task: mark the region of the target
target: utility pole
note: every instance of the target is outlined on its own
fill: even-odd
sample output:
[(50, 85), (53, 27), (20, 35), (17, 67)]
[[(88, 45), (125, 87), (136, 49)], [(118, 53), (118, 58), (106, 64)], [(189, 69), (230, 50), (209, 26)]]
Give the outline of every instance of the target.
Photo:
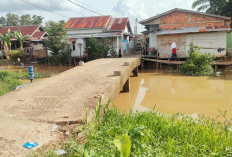
[(134, 47), (134, 52), (136, 50), (137, 40), (137, 23), (138, 21), (136, 17), (135, 23), (135, 27), (134, 32), (135, 36)]

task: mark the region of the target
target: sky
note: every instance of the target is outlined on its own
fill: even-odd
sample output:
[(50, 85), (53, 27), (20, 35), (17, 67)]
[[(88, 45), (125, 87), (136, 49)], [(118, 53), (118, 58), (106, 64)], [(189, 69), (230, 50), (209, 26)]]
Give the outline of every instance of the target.
[[(63, 20), (67, 21), (71, 17), (93, 16), (106, 15), (110, 15), (113, 17), (129, 17), (130, 19), (131, 26), (133, 30), (136, 22), (136, 17), (140, 21), (172, 9), (177, 8), (188, 9), (192, 10), (191, 6), (194, 0), (0, 0), (0, 16), (5, 16), (8, 12), (14, 13), (18, 15), (26, 14), (37, 15), (44, 17), (44, 22), (51, 20), (56, 21)], [(138, 23), (138, 33), (144, 30), (144, 27)], [(82, 8), (76, 4), (80, 5), (95, 12), (92, 12)], [(70, 1), (74, 2), (75, 4), (72, 3)]]

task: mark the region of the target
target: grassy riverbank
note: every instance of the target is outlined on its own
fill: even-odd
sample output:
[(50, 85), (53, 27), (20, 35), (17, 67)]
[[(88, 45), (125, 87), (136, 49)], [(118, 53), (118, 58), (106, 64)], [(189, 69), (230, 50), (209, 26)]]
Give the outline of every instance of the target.
[[(190, 157), (201, 156), (232, 156), (232, 129), (226, 124), (221, 124), (215, 121), (203, 117), (198, 120), (189, 117), (177, 115), (168, 116), (162, 115), (154, 111), (139, 113), (141, 112), (124, 114), (115, 109), (104, 109), (104, 115), (100, 116), (100, 106), (99, 104), (95, 112), (96, 116), (92, 122), (84, 126), (84, 130), (86, 138), (86, 143), (83, 145), (83, 141), (79, 141), (74, 138), (68, 143), (61, 146), (67, 152), (65, 156), (71, 157), (74, 156), (87, 157), (88, 155), (92, 157), (98, 157), (102, 156), (106, 157), (113, 156), (120, 156), (120, 148), (126, 157), (129, 153), (131, 157), (140, 156), (148, 157), (149, 156), (153, 157), (156, 156), (186, 156)], [(40, 156), (50, 156), (48, 157), (56, 156), (53, 152), (56, 148), (53, 149), (44, 154), (40, 154)]]
[[(27, 79), (29, 78), (29, 74), (26, 72), (16, 72), (4, 71), (0, 71), (0, 96), (9, 92), (15, 89), (16, 86), (17, 88), (17, 86), (22, 84), (20, 80)], [(35, 78), (40, 78), (49, 77), (49, 75), (47, 74), (35, 73)]]

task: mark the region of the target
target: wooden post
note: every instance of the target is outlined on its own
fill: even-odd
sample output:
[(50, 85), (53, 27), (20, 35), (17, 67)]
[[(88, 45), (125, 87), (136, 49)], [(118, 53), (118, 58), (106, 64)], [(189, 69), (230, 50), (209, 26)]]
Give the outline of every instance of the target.
[(133, 75), (134, 77), (138, 77), (138, 67), (136, 67), (133, 71)]
[(123, 92), (129, 92), (130, 87), (129, 86), (129, 79), (128, 79), (123, 87)]

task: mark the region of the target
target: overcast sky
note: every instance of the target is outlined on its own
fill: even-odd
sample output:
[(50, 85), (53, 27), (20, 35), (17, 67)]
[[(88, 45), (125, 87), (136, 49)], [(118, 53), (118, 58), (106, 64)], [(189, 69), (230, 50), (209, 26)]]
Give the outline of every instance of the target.
[[(89, 9), (104, 15), (110, 15), (114, 17), (129, 17), (132, 26), (134, 29), (135, 19), (137, 17), (139, 21), (156, 15), (175, 8), (192, 9), (191, 6), (194, 0), (70, 0), (81, 5)], [(25, 14), (38, 15), (44, 17), (44, 22), (51, 20), (57, 21), (59, 20), (63, 20), (67, 21), (69, 17), (95, 16), (98, 16), (98, 14), (88, 11), (72, 3), (67, 0), (0, 0), (0, 16), (5, 16), (9, 12), (15, 13), (19, 15)], [(138, 24), (138, 31), (143, 31), (143, 26)], [(44, 10), (36, 6), (37, 5), (50, 11), (50, 12)], [(26, 1), (34, 4), (34, 5), (26, 3)], [(50, 13), (54, 12), (58, 14)]]

